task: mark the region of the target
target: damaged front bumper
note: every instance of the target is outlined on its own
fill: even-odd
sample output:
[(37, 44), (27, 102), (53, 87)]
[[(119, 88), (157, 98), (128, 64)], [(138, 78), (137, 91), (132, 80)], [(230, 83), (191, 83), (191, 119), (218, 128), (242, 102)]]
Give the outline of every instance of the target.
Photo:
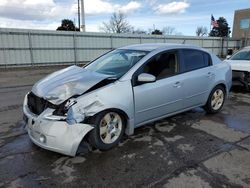
[(232, 80), (234, 84), (239, 83), (242, 85), (248, 90), (250, 89), (250, 72), (244, 71), (233, 70), (232, 73)]
[(24, 100), (23, 111), (29, 136), (33, 143), (41, 147), (42, 148), (63, 154), (71, 156), (75, 156), (80, 143), (85, 136), (90, 131), (94, 128), (92, 125), (79, 123), (71, 124), (67, 123), (64, 117), (56, 116), (52, 116), (53, 109), (46, 109), (42, 114), (38, 115), (33, 114), (29, 109), (27, 103), (27, 95)]

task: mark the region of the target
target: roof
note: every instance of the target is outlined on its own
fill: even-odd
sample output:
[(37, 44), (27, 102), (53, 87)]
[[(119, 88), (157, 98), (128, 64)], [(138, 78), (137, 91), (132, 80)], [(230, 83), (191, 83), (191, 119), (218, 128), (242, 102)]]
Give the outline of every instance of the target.
[(126, 46), (119, 48), (120, 49), (126, 49), (137, 50), (148, 51), (152, 51), (158, 49), (163, 49), (170, 48), (168, 49), (175, 48), (188, 48), (197, 49), (201, 49), (200, 47), (192, 45), (184, 44), (168, 43), (147, 43), (145, 44), (138, 44)]
[(235, 12), (239, 12), (250, 11), (250, 8), (245, 8), (247, 9), (241, 9), (235, 10)]

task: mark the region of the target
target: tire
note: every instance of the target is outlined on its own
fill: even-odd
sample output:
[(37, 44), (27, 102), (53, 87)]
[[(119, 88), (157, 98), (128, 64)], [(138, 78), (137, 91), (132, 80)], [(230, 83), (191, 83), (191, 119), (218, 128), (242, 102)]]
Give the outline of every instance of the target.
[(219, 85), (217, 85), (211, 92), (209, 96), (208, 100), (205, 106), (204, 107), (207, 112), (207, 113), (212, 114), (218, 113), (222, 108), (224, 104), (226, 95), (225, 88), (223, 86)]
[(124, 133), (125, 129), (125, 119), (121, 114), (116, 111), (110, 111), (112, 110), (108, 111), (105, 111), (101, 112), (96, 115), (91, 119), (91, 123), (95, 125), (95, 128), (90, 132), (89, 137), (89, 141), (92, 147), (102, 150), (108, 150), (112, 148), (118, 144), (122, 137)]

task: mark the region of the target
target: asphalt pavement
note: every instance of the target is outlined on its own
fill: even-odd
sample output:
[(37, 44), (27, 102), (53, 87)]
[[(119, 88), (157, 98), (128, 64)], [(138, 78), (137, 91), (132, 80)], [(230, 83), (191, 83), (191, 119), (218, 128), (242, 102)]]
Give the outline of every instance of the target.
[(24, 124), (22, 120), (22, 104), (24, 96), (36, 81), (61, 67), (41, 67), (37, 68), (0, 69), (0, 187), (108, 187), (191, 187), (250, 187), (250, 94), (239, 87), (234, 87), (221, 112), (215, 115), (208, 115), (201, 107), (166, 119), (149, 124), (135, 130), (135, 135), (128, 137), (124, 137), (119, 146), (111, 150), (104, 152), (97, 150), (92, 151), (83, 155), (79, 155), (73, 158), (42, 149), (32, 144), (24, 128)]

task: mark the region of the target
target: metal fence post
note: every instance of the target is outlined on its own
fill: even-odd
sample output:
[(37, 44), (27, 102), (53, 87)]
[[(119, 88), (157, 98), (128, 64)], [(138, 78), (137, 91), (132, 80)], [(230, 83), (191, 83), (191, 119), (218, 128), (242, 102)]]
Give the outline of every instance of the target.
[(224, 43), (224, 39), (225, 38), (221, 37), (221, 55), (219, 56), (223, 57)]
[(74, 54), (74, 63), (77, 64), (78, 63), (77, 59), (77, 55), (76, 42), (76, 36), (74, 32), (73, 36), (73, 40)]
[(212, 53), (214, 53), (214, 39), (212, 39)]
[(229, 44), (229, 36), (227, 36), (227, 46), (226, 50), (227, 48), (226, 54), (228, 54)]
[(111, 34), (110, 36), (110, 40), (111, 50), (113, 50), (113, 38)]
[[(7, 64), (6, 51), (9, 52), (6, 50), (5, 49), (4, 47), (2, 50), (3, 55), (3, 59), (4, 67), (7, 68)], [(0, 34), (1, 35), (2, 35), (2, 33), (0, 30)], [(0, 36), (0, 38), (1, 39), (1, 37), (2, 36)], [(3, 41), (0, 40), (0, 41), (2, 42)], [(1, 67), (1, 62), (0, 65)]]
[(33, 66), (34, 62), (33, 50), (32, 41), (31, 34), (29, 31), (28, 33), (29, 46), (30, 54), (31, 66)]

